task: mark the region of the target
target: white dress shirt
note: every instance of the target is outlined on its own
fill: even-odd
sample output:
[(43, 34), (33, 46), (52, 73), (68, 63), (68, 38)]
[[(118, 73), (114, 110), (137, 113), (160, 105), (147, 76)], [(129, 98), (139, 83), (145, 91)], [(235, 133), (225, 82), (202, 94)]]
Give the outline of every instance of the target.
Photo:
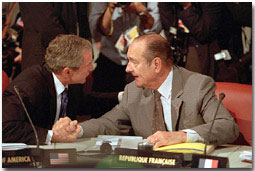
[[(171, 100), (172, 88), (173, 72), (173, 68), (171, 68), (171, 70), (168, 76), (161, 86), (158, 88), (158, 92), (162, 95), (161, 96), (160, 98), (162, 103), (164, 115), (164, 119), (166, 124), (167, 130), (171, 132), (172, 130), (172, 126), (171, 109)], [(186, 142), (202, 142), (204, 141), (202, 137), (195, 131), (190, 129), (184, 129), (186, 130), (181, 130), (187, 133), (187, 138)]]

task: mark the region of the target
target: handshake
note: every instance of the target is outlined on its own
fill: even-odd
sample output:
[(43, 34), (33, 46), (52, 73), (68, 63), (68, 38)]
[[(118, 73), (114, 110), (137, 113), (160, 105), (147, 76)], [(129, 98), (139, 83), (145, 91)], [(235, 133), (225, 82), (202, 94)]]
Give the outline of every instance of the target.
[(76, 141), (76, 140), (78, 136), (81, 132), (81, 126), (79, 125), (77, 120), (72, 121), (69, 117), (63, 117), (65, 118), (61, 118), (53, 125), (52, 130), (53, 134), (51, 142), (72, 142)]

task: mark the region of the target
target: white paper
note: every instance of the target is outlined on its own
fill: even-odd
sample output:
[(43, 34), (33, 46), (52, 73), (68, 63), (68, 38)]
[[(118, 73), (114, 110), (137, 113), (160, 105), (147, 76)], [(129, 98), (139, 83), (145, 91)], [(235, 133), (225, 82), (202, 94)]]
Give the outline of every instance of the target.
[(18, 150), (28, 148), (30, 147), (26, 144), (22, 143), (2, 143), (2, 150), (5, 151)]
[(241, 152), (239, 157), (240, 157), (241, 160), (247, 160), (252, 161), (252, 152), (246, 151), (242, 151), (244, 152)]
[(105, 135), (98, 135), (98, 139), (96, 143), (96, 146), (98, 146), (102, 145), (103, 142), (109, 142), (112, 146), (113, 148), (118, 147), (122, 148), (137, 149), (137, 146), (139, 142), (143, 141), (143, 138), (139, 136), (121, 136)]

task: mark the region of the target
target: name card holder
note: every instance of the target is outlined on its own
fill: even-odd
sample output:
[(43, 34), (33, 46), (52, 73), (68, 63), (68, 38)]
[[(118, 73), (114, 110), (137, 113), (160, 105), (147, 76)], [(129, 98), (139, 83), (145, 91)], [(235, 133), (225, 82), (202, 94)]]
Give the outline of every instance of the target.
[(183, 154), (181, 153), (173, 153), (165, 152), (155, 151), (137, 150), (133, 149), (115, 148), (114, 154), (115, 156), (112, 162), (112, 167), (125, 168), (183, 168), (184, 158)]
[(2, 151), (2, 167), (5, 168), (31, 168), (35, 167), (33, 161), (33, 159), (31, 155), (31, 149), (19, 149), (21, 150), (16, 150)]

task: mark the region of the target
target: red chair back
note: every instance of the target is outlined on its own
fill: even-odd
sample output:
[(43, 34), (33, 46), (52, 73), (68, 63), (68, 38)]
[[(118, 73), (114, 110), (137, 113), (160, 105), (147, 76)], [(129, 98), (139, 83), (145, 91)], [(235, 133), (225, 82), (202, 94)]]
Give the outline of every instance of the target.
[(215, 92), (217, 96), (221, 93), (225, 93), (225, 99), (223, 100), (223, 104), (229, 111), (235, 120), (239, 127), (239, 130), (240, 134), (238, 138), (234, 143), (234, 144), (247, 145), (252, 145), (252, 85), (241, 84), (237, 83), (217, 82), (216, 83), (217, 88)]
[(2, 70), (2, 93), (4, 91), (7, 86), (8, 86), (10, 82), (9, 83), (9, 79), (6, 73), (4, 73), (6, 72)]

